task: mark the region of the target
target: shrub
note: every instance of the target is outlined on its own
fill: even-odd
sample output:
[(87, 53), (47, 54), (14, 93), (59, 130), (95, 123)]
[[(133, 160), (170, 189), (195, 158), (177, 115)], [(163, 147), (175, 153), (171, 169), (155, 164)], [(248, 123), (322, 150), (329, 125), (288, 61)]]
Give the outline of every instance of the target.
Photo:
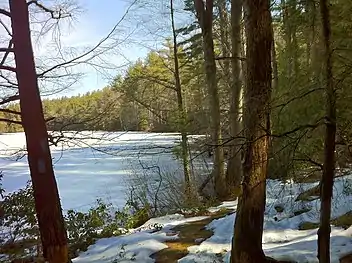
[(26, 187), (17, 191), (4, 196), (4, 198), (1, 204), (3, 215), (2, 219), (0, 221), (0, 225), (2, 230), (0, 233), (0, 254), (7, 254), (10, 260), (19, 256), (24, 258), (30, 254), (38, 255), (40, 250), (39, 241), (39, 231), (35, 214), (35, 209), (33, 193), (31, 185), (27, 183)]
[(102, 200), (98, 199), (96, 205), (88, 210), (88, 212), (82, 212), (73, 210), (69, 210), (65, 216), (66, 229), (68, 234), (69, 248), (71, 257), (75, 257), (79, 251), (84, 251), (99, 238), (108, 237), (121, 234), (120, 227), (116, 222), (111, 212), (112, 204), (105, 204)]
[[(126, 232), (128, 228), (134, 228), (139, 226), (149, 219), (148, 213), (149, 207), (140, 208), (130, 202), (120, 211), (114, 211), (112, 204), (106, 204), (99, 198), (95, 205), (86, 212), (70, 210), (64, 215), (65, 223), (68, 235), (70, 258), (76, 257), (79, 251), (84, 251), (99, 238), (104, 238), (119, 235)], [(0, 234), (0, 254), (8, 255), (9, 260), (28, 257), (33, 255), (40, 257), (41, 252), (40, 237), (35, 210), (35, 206), (32, 187), (29, 182), (25, 188), (9, 194), (5, 196), (1, 204), (4, 211), (4, 216), (2, 221), (0, 217), (0, 226), (3, 231)]]
[(27, 183), (26, 187), (17, 191), (12, 193), (5, 196), (2, 202), (3, 215), (2, 224), (8, 231), (4, 233), (1, 239), (6, 239), (12, 241), (12, 242), (17, 240), (31, 238), (35, 238), (39, 236), (39, 230), (37, 224), (37, 220), (35, 214), (35, 207), (34, 202), (33, 191), (31, 185)]

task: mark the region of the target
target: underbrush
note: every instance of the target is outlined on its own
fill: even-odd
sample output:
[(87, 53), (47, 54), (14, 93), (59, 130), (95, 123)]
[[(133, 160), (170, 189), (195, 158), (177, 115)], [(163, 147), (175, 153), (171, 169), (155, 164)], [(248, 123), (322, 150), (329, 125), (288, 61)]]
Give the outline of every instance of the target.
[[(70, 257), (73, 258), (77, 256), (78, 252), (87, 250), (88, 246), (94, 244), (97, 239), (120, 235), (128, 232), (128, 229), (135, 228), (146, 222), (149, 218), (148, 207), (141, 208), (131, 201), (127, 202), (124, 208), (116, 211), (111, 203), (105, 203), (98, 198), (95, 205), (85, 212), (72, 210), (67, 211), (64, 216), (68, 239)], [(16, 259), (35, 258), (40, 261), (42, 251), (41, 247), (40, 236), (35, 210), (32, 185), (28, 184), (26, 187), (15, 192), (5, 195), (1, 204), (3, 216), (0, 219), (0, 262), (11, 262)]]
[[(190, 195), (187, 196), (185, 192), (186, 187), (184, 179), (184, 175), (182, 169), (172, 171), (171, 169), (161, 167), (157, 165), (150, 165), (140, 160), (140, 164), (141, 170), (135, 170), (126, 183), (129, 187), (129, 199), (141, 207), (148, 207), (148, 212), (150, 217), (155, 217), (171, 213), (181, 213), (186, 216), (197, 215), (206, 213), (206, 208), (219, 204), (214, 195), (214, 189), (212, 180), (208, 180), (209, 175), (211, 174), (211, 168), (204, 157), (200, 156), (190, 163), (190, 172), (192, 180), (192, 189)], [(181, 163), (180, 155), (176, 154), (177, 148), (174, 148), (174, 158)], [(209, 184), (201, 187), (207, 179)], [(199, 189), (202, 187), (201, 196)]]

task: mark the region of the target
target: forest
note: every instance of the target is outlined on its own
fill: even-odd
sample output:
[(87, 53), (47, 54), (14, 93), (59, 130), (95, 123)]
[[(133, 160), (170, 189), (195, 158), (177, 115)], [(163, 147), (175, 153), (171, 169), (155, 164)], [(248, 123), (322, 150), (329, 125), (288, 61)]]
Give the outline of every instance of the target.
[[(62, 55), (60, 50), (51, 58), (39, 59), (34, 46), (36, 39), (44, 36), (60, 42), (56, 27), (75, 16), (76, 6), (85, 5), (84, 1), (63, 1), (9, 0), (0, 6), (1, 39), (0, 44), (0, 196), (0, 262), (94, 263), (141, 262), (228, 262), (234, 263), (291, 262), (352, 262), (352, 92), (350, 88), (352, 81), (352, 2), (348, 0), (137, 0), (133, 1), (110, 33), (94, 46), (78, 54)], [(61, 204), (65, 198), (61, 170), (71, 164), (76, 150), (83, 157), (89, 148), (102, 159), (127, 157), (123, 153), (139, 161), (140, 170), (134, 170), (132, 181), (125, 188), (129, 193), (123, 207), (117, 207), (102, 198), (85, 211)], [(108, 68), (99, 58), (117, 48), (118, 27), (127, 14), (143, 14), (153, 9), (153, 21), (166, 21), (161, 39), (157, 32), (149, 34), (158, 48), (149, 48), (145, 55), (127, 64), (122, 71), (116, 66), (106, 86), (71, 96), (65, 94), (65, 90), (78, 81), (81, 67)], [(16, 175), (16, 161), (24, 162), (29, 182), (9, 192), (6, 182)], [(117, 173), (123, 171), (108, 161), (95, 171), (95, 177), (103, 176), (110, 169)], [(13, 151), (12, 140), (19, 134), (24, 135), (25, 149)], [(150, 235), (159, 246), (145, 253), (144, 235)], [(139, 158), (144, 155), (145, 159), (154, 154), (161, 158), (161, 163), (146, 165)], [(63, 90), (58, 96), (43, 96), (46, 86)], [(161, 164), (172, 167), (171, 161), (178, 167), (178, 173), (162, 169)], [(124, 146), (127, 136), (136, 136), (131, 146)], [(114, 252), (100, 251), (107, 243), (113, 246)], [(57, 164), (65, 154), (70, 157), (62, 164)], [(135, 249), (133, 239), (143, 238)], [(98, 184), (93, 177), (89, 185)], [(153, 141), (148, 136), (161, 136)], [(80, 174), (78, 161), (76, 174)]]

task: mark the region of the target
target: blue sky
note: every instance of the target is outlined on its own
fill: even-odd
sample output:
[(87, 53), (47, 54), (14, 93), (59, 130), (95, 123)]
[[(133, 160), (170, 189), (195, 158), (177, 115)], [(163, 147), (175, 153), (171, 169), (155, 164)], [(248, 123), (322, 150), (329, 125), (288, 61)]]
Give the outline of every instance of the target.
[[(82, 8), (82, 12), (76, 15), (75, 20), (71, 24), (69, 35), (65, 37), (64, 41), (68, 47), (71, 45), (93, 46), (108, 34), (117, 22), (122, 18), (130, 4), (125, 0), (79, 0), (78, 3)], [(109, 70), (109, 77), (88, 67), (79, 68), (85, 75), (80, 82), (75, 85), (69, 90), (56, 95), (57, 96), (69, 96), (87, 92), (105, 87), (109, 83), (110, 79), (114, 73), (114, 70)], [(145, 56), (148, 50), (134, 45), (129, 45), (129, 47), (123, 46), (119, 47), (119, 52), (132, 61)], [(116, 66), (116, 74), (120, 73), (121, 69), (118, 66), (126, 63), (126, 59), (118, 55), (110, 58)], [(122, 36), (127, 24), (129, 28), (127, 31), (136, 26), (127, 17), (125, 22), (120, 25)], [(119, 37), (119, 28), (117, 32), (117, 37)]]
[[(166, 36), (170, 36), (171, 32), (169, 0), (159, 0), (155, 1), (145, 0), (138, 0), (137, 4), (130, 8), (128, 14), (118, 28), (115, 37), (119, 39), (123, 39), (128, 36), (127, 40), (117, 47), (113, 54), (108, 54), (105, 59), (116, 67), (102, 73), (87, 67), (79, 68), (85, 73), (85, 77), (78, 83), (69, 90), (54, 96), (70, 96), (102, 88), (108, 85), (112, 78), (118, 74), (123, 74), (125, 67), (121, 68), (120, 66), (146, 56), (149, 51), (159, 48)], [(106, 36), (114, 26), (126, 13), (132, 2), (137, 0), (77, 0), (80, 6), (83, 8), (83, 12), (78, 15), (70, 28), (69, 34), (63, 39), (67, 47), (83, 45), (93, 46)], [(175, 12), (176, 25), (180, 25), (189, 22), (189, 16), (183, 12)], [(183, 0), (175, 0), (175, 8), (179, 10), (183, 9)]]

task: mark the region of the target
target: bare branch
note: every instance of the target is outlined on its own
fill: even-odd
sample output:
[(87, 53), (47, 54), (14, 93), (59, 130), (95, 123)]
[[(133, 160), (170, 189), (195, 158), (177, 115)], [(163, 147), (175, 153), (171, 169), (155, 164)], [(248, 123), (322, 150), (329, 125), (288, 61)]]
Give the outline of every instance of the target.
[(17, 115), (21, 115), (21, 113), (20, 112), (8, 109), (1, 109), (0, 107), (0, 112), (1, 112)]
[(0, 65), (4, 65), (4, 63), (5, 63), (8, 56), (10, 52), (13, 52), (13, 47), (12, 49), (13, 44), (12, 40), (10, 40), (7, 48), (7, 51), (4, 55), (0, 63)]
[(160, 79), (162, 78), (151, 76), (145, 75), (141, 75), (137, 77), (133, 77), (133, 78), (138, 80), (138, 79), (151, 81), (155, 83), (165, 87), (166, 88), (176, 91), (176, 87), (175, 87), (174, 83), (171, 82), (165, 79)]
[(6, 31), (7, 31), (8, 35), (12, 37), (12, 33), (10, 29), (8, 27), (2, 20), (3, 19), (0, 19), (0, 23)]
[(7, 77), (3, 75), (0, 73), (0, 78), (4, 79), (7, 83), (13, 87), (18, 87), (18, 84), (12, 81)]
[(19, 100), (19, 95), (15, 95), (11, 96), (2, 100), (1, 102), (0, 100), (0, 105), (3, 105), (8, 103), (11, 102), (18, 100)]
[[(134, 0), (132, 4), (128, 7), (126, 11), (120, 20), (119, 20), (108, 34), (108, 35), (99, 41), (93, 48), (86, 52), (72, 59), (56, 65), (38, 74), (37, 75), (38, 78), (41, 78), (46, 74), (52, 71), (69, 65), (74, 63), (78, 64), (84, 62), (80, 62), (79, 60), (85, 57), (86, 57), (94, 52), (100, 47), (109, 39), (112, 37), (117, 28), (120, 24), (125, 18), (134, 4), (138, 1)], [(89, 60), (88, 58), (85, 62), (87, 63)], [(37, 2), (36, 0), (32, 0), (32, 1)]]
[(306, 158), (294, 158), (293, 161), (306, 162), (308, 162), (314, 165), (319, 167), (322, 171), (323, 169), (323, 165), (319, 163), (308, 157)]
[(13, 89), (17, 90), (18, 88), (18, 86), (15, 86), (10, 84), (6, 84), (0, 83), (0, 87), (3, 88), (9, 89)]
[(46, 119), (45, 118), (45, 122), (50, 122), (56, 119), (56, 117), (50, 117)]
[(283, 108), (292, 102), (296, 100), (302, 99), (303, 98), (309, 95), (314, 92), (323, 90), (323, 88), (316, 88), (309, 90), (299, 95), (294, 97), (283, 103), (273, 106), (272, 108), (277, 108), (281, 107)]
[(307, 124), (298, 126), (295, 128), (289, 131), (279, 134), (270, 134), (269, 132), (270, 136), (277, 138), (284, 137), (285, 137), (289, 135), (297, 132), (298, 131), (306, 129), (314, 129), (318, 127), (323, 124), (321, 120), (325, 119), (326, 118), (322, 118), (322, 119), (318, 121), (314, 124)]
[(7, 52), (5, 53), (9, 52), (13, 52), (15, 50), (12, 48), (0, 48), (0, 52)]
[(0, 65), (0, 70), (5, 70), (10, 71), (16, 73), (17, 72), (16, 68), (10, 66)]
[(0, 122), (4, 122), (18, 125), (22, 125), (22, 122), (21, 121), (17, 121), (3, 118), (0, 118)]
[(10, 12), (6, 10), (1, 8), (0, 10), (0, 14), (7, 16), (7, 17), (11, 17), (11, 16)]
[(216, 57), (215, 60), (228, 60), (237, 59), (241, 61), (246, 61), (246, 58), (242, 57), (238, 57), (226, 56), (222, 56), (220, 57)]
[(40, 3), (36, 0), (32, 0), (28, 2), (28, 6), (32, 4), (36, 5), (38, 7), (47, 13), (49, 13), (50, 14), (52, 19), (59, 19), (71, 17), (71, 14), (69, 13), (64, 12), (61, 8), (58, 10), (53, 10), (47, 7)]

